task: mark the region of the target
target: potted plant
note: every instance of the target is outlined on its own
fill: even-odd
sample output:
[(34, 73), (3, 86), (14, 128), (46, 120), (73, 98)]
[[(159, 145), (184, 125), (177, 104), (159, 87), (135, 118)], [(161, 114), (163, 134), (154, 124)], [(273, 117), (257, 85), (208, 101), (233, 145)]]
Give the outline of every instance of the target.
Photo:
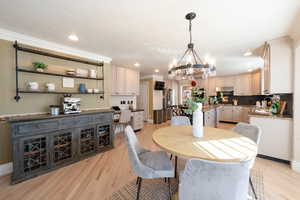
[(44, 72), (44, 68), (45, 69), (49, 66), (41, 62), (33, 62), (32, 64), (35, 70), (39, 72)]
[(184, 110), (185, 113), (189, 115), (192, 115), (193, 121), (193, 136), (198, 137), (203, 137), (203, 119), (202, 104), (206, 102), (207, 102), (207, 97), (205, 94), (204, 90), (198, 87), (194, 87), (193, 89), (192, 87), (192, 94), (190, 98), (186, 101), (187, 109)]

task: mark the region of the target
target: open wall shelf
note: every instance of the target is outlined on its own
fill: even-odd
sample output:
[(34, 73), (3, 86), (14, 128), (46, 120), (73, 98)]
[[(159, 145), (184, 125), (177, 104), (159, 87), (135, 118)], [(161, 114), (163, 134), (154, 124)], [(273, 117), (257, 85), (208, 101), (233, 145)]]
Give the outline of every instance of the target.
[[(19, 88), (19, 73), (30, 73), (40, 75), (56, 76), (63, 77), (67, 77), (77, 79), (85, 79), (97, 81), (102, 81), (102, 88), (104, 88), (104, 63), (102, 62), (94, 62), (86, 60), (64, 56), (47, 52), (45, 51), (33, 49), (27, 47), (23, 47), (18, 45), (17, 41), (16, 40), (13, 46), (15, 49), (15, 54), (16, 54), (15, 58), (16, 78), (16, 96), (13, 98), (18, 102), (21, 98), (20, 93), (44, 94), (76, 94), (87, 95), (85, 94), (92, 95), (98, 94), (103, 95), (105, 91), (101, 91), (97, 93), (84, 93), (76, 92), (48, 91), (39, 91), (23, 90)], [(50, 57), (63, 60), (81, 63), (84, 64), (90, 65), (103, 68), (102, 69), (102, 74), (101, 78), (96, 78), (84, 77), (68, 75), (55, 73), (45, 72), (41, 72), (25, 69), (19, 68), (18, 60), (19, 62), (18, 53), (19, 51)]]
[(39, 91), (23, 90), (19, 90), (19, 93), (25, 93), (40, 94), (76, 94), (87, 95), (87, 94), (91, 95), (104, 94), (104, 92), (103, 91), (96, 93), (85, 93), (75, 92), (71, 92), (55, 91)]
[(54, 58), (66, 60), (76, 62), (85, 64), (92, 65), (99, 67), (105, 66), (103, 62), (95, 62), (87, 61), (75, 58), (67, 57), (68, 56), (63, 56), (42, 51), (28, 48), (19, 46), (16, 42), (14, 45), (14, 48), (16, 48), (16, 50), (25, 52), (34, 54), (41, 55)]
[(31, 73), (45, 75), (55, 76), (66, 77), (77, 79), (82, 79), (97, 80), (105, 80), (102, 78), (95, 78), (85, 77), (75, 76), (60, 74), (56, 73), (42, 72), (35, 71), (31, 70), (23, 69), (19, 68), (18, 71), (21, 72)]

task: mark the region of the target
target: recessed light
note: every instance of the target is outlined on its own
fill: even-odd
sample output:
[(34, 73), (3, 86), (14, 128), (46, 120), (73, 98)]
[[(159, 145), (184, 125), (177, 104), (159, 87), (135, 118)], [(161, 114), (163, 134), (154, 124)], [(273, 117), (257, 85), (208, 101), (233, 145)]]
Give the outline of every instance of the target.
[(157, 69), (153, 70), (157, 73), (159, 73), (159, 69)]
[(72, 41), (77, 41), (80, 39), (74, 34), (72, 34), (68, 36), (68, 39)]
[(248, 72), (252, 72), (254, 70), (252, 69), (248, 69)]
[(244, 53), (244, 56), (250, 56), (254, 54), (249, 50), (246, 50), (248, 51)]
[(137, 61), (134, 65), (135, 67), (139, 67), (140, 65)]

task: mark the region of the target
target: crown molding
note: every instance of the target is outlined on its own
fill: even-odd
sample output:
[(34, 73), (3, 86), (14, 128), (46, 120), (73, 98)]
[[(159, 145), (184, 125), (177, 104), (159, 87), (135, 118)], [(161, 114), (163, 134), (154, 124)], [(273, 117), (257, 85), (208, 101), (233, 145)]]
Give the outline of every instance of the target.
[(20, 43), (40, 48), (48, 49), (54, 51), (80, 57), (94, 60), (98, 61), (102, 61), (106, 63), (110, 63), (112, 60), (111, 58), (93, 53), (91, 52), (81, 50), (67, 46), (58, 44), (58, 43), (51, 42), (37, 38), (30, 36), (11, 31), (6, 29), (1, 29), (0, 27), (0, 39), (11, 41), (16, 41), (16, 40)]

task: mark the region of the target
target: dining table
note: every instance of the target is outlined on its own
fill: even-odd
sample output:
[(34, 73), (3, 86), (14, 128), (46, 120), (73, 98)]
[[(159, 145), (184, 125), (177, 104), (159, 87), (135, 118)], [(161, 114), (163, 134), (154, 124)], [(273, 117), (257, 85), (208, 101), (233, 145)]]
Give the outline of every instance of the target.
[(250, 139), (232, 131), (218, 128), (208, 127), (203, 127), (203, 137), (199, 138), (193, 136), (192, 131), (192, 126), (169, 126), (167, 127), (159, 128), (153, 133), (152, 138), (153, 142), (159, 147), (163, 150), (176, 156), (183, 157), (188, 159), (193, 158), (221, 162), (239, 162), (248, 160), (256, 158), (258, 148), (256, 143)]

